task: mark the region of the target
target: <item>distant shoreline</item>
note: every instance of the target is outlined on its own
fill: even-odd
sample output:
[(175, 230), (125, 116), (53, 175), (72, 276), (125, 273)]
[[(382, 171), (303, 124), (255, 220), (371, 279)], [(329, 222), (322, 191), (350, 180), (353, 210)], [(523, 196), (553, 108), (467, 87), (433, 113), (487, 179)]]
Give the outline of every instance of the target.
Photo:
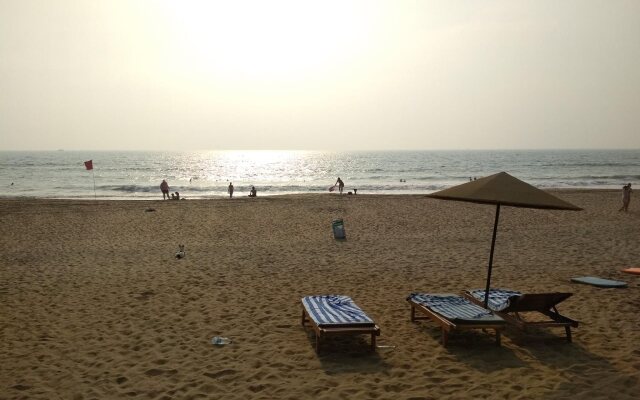
[[(93, 201), (110, 202), (133, 201), (138, 202), (142, 201), (175, 203), (177, 201), (171, 200), (163, 200), (159, 198), (104, 198), (81, 197), (76, 198), (54, 197), (16, 196), (0, 196), (0, 201), (84, 201)], [(231, 201), (245, 200), (250, 201), (256, 201), (262, 198), (277, 199), (281, 199), (319, 197), (340, 197), (340, 195), (331, 193), (296, 193), (294, 194), (260, 194), (255, 198), (250, 198), (246, 195), (234, 196)], [(620, 191), (622, 189), (600, 188), (545, 188), (543, 191), (569, 194), (572, 193), (607, 193)], [(376, 193), (374, 194), (361, 193), (354, 195), (343, 194), (342, 197), (354, 198), (361, 197), (382, 197), (386, 198), (395, 197), (405, 198), (410, 197), (425, 197), (428, 193), (402, 194), (395, 193), (385, 194)], [(205, 202), (210, 201), (229, 200), (228, 195), (215, 195), (205, 198), (199, 197), (189, 198), (186, 194), (184, 199), (179, 201), (201, 201)]]

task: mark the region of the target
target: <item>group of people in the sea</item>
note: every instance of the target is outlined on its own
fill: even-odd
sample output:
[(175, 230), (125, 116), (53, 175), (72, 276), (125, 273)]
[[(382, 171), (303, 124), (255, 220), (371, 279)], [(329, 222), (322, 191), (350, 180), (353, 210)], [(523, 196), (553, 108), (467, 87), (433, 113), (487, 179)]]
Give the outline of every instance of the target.
[[(167, 181), (163, 179), (160, 185), (160, 189), (163, 195), (163, 200), (168, 199), (176, 200), (180, 200), (180, 196), (178, 192), (172, 193), (169, 192), (169, 186)], [(338, 177), (335, 185), (330, 188), (330, 191), (332, 191), (337, 187), (341, 195), (344, 189), (344, 182)], [(227, 191), (229, 198), (233, 198), (234, 191), (235, 189), (233, 183), (230, 181), (228, 186)], [(257, 197), (257, 191), (255, 186), (251, 186), (250, 193), (249, 191), (248, 197)], [(353, 194), (357, 194), (357, 189), (352, 189), (354, 190)], [(351, 194), (351, 192), (348, 193)]]
[[(345, 185), (341, 178), (339, 177), (338, 177), (336, 182), (333, 186), (329, 187), (329, 192), (332, 192), (336, 190), (336, 188), (337, 188), (340, 195), (342, 195), (344, 190)], [(346, 194), (350, 195), (356, 195), (358, 189), (354, 188)]]
[[(631, 188), (631, 183), (625, 184), (622, 189), (622, 206), (618, 211), (628, 211), (632, 189)], [(163, 199), (181, 200), (179, 192), (171, 193), (169, 191), (169, 186), (166, 180), (163, 180), (160, 185), (160, 188), (163, 195)], [(331, 192), (337, 188), (340, 194), (342, 194), (345, 186), (344, 182), (338, 176), (336, 183), (328, 189)], [(233, 197), (234, 189), (232, 182), (230, 182), (227, 191), (231, 199)], [(248, 197), (257, 197), (257, 191), (254, 185), (251, 188)], [(353, 189), (353, 194), (357, 194), (357, 189)], [(469, 178), (469, 181), (476, 180), (476, 178)], [(407, 181), (401, 178), (401, 182), (406, 182)]]
[[(160, 189), (163, 195), (163, 200), (180, 200), (185, 198), (181, 198), (179, 192), (170, 193), (169, 188), (168, 182), (164, 179), (163, 179), (160, 185)], [(228, 188), (227, 192), (230, 198), (233, 198), (234, 188), (232, 182), (230, 182)], [(255, 187), (256, 186), (252, 186), (249, 193), (248, 197), (257, 197), (257, 191)], [(191, 178), (190, 181), (191, 183)]]
[[(252, 186), (248, 195), (248, 197), (257, 197), (257, 191), (255, 187), (256, 186)], [(232, 182), (230, 182), (228, 188), (227, 193), (228, 193), (230, 198), (232, 198), (233, 197), (234, 189)]]
[(160, 188), (163, 195), (163, 200), (180, 200), (181, 198), (179, 192), (170, 193), (169, 190), (169, 186), (165, 179), (160, 183)]

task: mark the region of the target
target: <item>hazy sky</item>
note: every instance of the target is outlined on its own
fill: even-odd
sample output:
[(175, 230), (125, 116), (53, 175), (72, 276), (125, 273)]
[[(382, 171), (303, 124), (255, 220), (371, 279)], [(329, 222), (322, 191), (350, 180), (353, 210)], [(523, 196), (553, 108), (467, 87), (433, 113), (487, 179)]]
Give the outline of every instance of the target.
[(529, 1), (289, 1), (162, 1), (0, 0), (0, 150), (61, 149), (132, 150), (247, 149), (347, 149), (640, 148), (640, 1), (539, 0)]

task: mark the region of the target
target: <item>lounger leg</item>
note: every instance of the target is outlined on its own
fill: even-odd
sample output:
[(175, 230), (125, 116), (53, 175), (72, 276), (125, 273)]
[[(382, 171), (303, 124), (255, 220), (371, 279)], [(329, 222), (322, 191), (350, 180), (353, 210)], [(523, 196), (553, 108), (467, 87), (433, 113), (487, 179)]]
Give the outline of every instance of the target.
[(305, 326), (306, 319), (305, 316), (305, 312), (303, 308), (302, 313), (301, 322), (302, 326)]
[(411, 322), (415, 322), (415, 308), (412, 304), (411, 309)]
[(567, 341), (571, 343), (572, 342), (572, 338), (571, 329), (569, 326), (565, 326), (566, 335)]
[(315, 336), (316, 342), (315, 348), (316, 346), (316, 352), (319, 353), (319, 344), (320, 340), (319, 335), (317, 332)]
[(374, 351), (375, 351), (376, 347), (376, 337), (375, 333), (372, 333), (371, 336), (371, 350)]
[(442, 332), (442, 341), (443, 347), (446, 347), (448, 338), (448, 333), (443, 327)]
[(496, 344), (497, 346), (501, 346), (501, 331), (497, 329), (496, 330)]

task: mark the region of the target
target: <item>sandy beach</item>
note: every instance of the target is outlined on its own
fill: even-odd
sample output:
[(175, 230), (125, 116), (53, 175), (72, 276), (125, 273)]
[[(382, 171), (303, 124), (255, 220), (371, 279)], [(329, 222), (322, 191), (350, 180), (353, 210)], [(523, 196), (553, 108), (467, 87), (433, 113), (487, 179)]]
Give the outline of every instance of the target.
[[(640, 209), (638, 199), (632, 199), (629, 213), (618, 212), (622, 198), (618, 190), (565, 190), (552, 193), (585, 209), (579, 212), (502, 208), (494, 261), (493, 286), (528, 292), (566, 291), (575, 294), (559, 306), (559, 312), (581, 322), (568, 344), (561, 329), (541, 329), (526, 333), (510, 328), (504, 332), (501, 348), (494, 345), (493, 335), (479, 331), (453, 334), (447, 347), (441, 346), (439, 327), (431, 322), (410, 322), (406, 296), (413, 292), (456, 293), (484, 286), (495, 208), (490, 206), (430, 199), (419, 195), (385, 196), (324, 194), (185, 201), (97, 201), (25, 199), (0, 199), (2, 227), (0, 261), (0, 399), (411, 399), (480, 398), (503, 399), (636, 399), (640, 390), (640, 277), (619, 272), (623, 268), (640, 266)], [(325, 340), (318, 355), (314, 348), (314, 333), (300, 325), (301, 297), (316, 294), (347, 294), (378, 323), (382, 331), (376, 352), (369, 352), (367, 336)], [(574, 276), (595, 276), (629, 282), (626, 289), (602, 289), (569, 282)], [(343, 217), (348, 240), (340, 242), (332, 238), (331, 220)], [(213, 336), (226, 336), (234, 342), (223, 347), (210, 344)], [(178, 244), (185, 244), (186, 258), (175, 260)]]

